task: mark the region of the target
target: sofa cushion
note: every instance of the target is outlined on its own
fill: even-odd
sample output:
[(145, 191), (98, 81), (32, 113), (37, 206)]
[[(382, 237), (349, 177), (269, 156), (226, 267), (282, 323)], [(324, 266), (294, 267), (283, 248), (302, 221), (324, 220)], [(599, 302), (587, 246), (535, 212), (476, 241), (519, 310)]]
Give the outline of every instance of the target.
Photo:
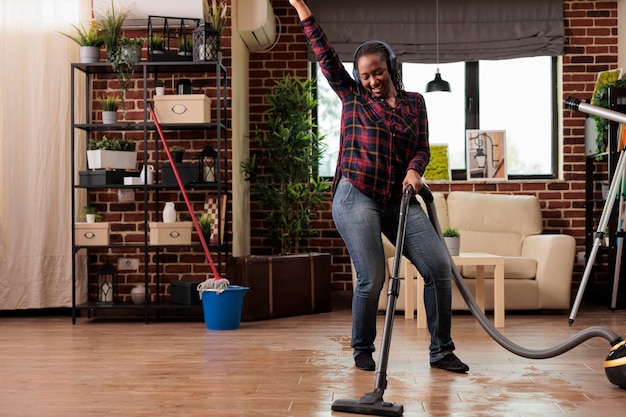
[(540, 205), (538, 200), (535, 196), (513, 195), (503, 195), (453, 191), (448, 195), (447, 202), (449, 225), (458, 228), (461, 234), (461, 252), (484, 252), (504, 256), (521, 256), (523, 238), (529, 235), (542, 234), (542, 221)]

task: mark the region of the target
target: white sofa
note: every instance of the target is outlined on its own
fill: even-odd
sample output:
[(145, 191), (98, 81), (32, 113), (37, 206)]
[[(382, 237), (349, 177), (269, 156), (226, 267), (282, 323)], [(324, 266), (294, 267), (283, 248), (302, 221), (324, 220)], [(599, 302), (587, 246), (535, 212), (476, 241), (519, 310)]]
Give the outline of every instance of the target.
[[(572, 236), (561, 234), (542, 234), (542, 220), (540, 203), (535, 196), (494, 194), (453, 191), (446, 197), (441, 193), (433, 193), (438, 220), (442, 229), (448, 225), (458, 228), (461, 234), (461, 252), (484, 252), (504, 257), (505, 295), (505, 310), (515, 310), (570, 309), (572, 275), (575, 256), (575, 241)], [(416, 269), (405, 258), (399, 274), (401, 281), (401, 291), (395, 309), (405, 311), (406, 317), (412, 317), (415, 306), (416, 285), (424, 285)], [(485, 307), (489, 310), (493, 309), (493, 267), (485, 267)], [(460, 271), (471, 291), (475, 294), (476, 267), (462, 267)], [(453, 310), (468, 310), (467, 305), (454, 285), (452, 305)], [(394, 249), (392, 244), (384, 238), (388, 264), (387, 273), (391, 273)], [(381, 295), (379, 310), (387, 308), (387, 291), (386, 286)], [(353, 270), (353, 283), (356, 276)], [(406, 305), (414, 307), (407, 310)]]

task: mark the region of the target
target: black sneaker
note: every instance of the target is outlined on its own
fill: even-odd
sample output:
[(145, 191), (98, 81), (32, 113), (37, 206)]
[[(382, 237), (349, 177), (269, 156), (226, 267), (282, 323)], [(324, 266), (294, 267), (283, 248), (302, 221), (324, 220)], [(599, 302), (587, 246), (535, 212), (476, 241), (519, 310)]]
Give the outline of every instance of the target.
[(355, 366), (359, 369), (366, 371), (374, 371), (376, 367), (375, 365), (375, 361), (373, 360), (371, 352), (360, 352), (355, 358)]
[(465, 373), (469, 371), (469, 367), (465, 364), (454, 354), (450, 353), (443, 358), (437, 361), (429, 363), (432, 368), (436, 368), (458, 373)]

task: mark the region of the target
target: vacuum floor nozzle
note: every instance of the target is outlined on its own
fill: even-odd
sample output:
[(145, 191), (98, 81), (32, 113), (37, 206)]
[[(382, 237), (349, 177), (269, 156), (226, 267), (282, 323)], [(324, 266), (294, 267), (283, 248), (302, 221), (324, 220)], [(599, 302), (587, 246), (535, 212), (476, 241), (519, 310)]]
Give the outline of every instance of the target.
[(399, 417), (403, 415), (403, 405), (382, 401), (378, 401), (371, 403), (364, 403), (359, 400), (347, 399), (339, 399), (334, 401), (331, 407), (333, 411), (357, 414), (391, 417)]

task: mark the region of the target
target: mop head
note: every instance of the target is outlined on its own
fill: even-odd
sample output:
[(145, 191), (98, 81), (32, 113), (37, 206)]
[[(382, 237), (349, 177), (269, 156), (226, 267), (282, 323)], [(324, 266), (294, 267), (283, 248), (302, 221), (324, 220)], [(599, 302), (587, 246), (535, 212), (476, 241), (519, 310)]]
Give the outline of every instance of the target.
[(197, 288), (199, 293), (206, 291), (215, 291), (220, 293), (224, 291), (228, 288), (230, 284), (228, 280), (223, 278), (210, 278), (199, 284)]

